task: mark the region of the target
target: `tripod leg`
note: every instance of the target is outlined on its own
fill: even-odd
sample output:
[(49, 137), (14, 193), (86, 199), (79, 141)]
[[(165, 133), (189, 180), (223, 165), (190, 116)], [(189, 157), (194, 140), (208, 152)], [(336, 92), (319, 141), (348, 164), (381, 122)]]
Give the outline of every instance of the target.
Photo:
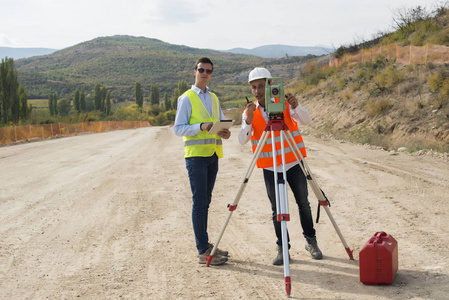
[(281, 222), (282, 236), (283, 251), (284, 269), (284, 276), (285, 286), (286, 292), (288, 297), (290, 297), (291, 289), (291, 279), (290, 275), (289, 258), (288, 239), (286, 219)]
[[(339, 228), (328, 207), (329, 203), (318, 184), (307, 163), (301, 152), (298, 148), (290, 131), (287, 131), (288, 137), (287, 141), (292, 150), (294, 149), (294, 154), (301, 168), (309, 182), (316, 197), (319, 203), (319, 205), (323, 206), (341, 241), (344, 246), (347, 253), (350, 259), (353, 260), (353, 249), (350, 249)], [(298, 156), (299, 153), (300, 159)]]
[(210, 254), (206, 259), (206, 267), (209, 266), (217, 250), (219, 244), (226, 228), (228, 224), (233, 212), (237, 207), (239, 201), (248, 182), (253, 170), (260, 155), (262, 149), (268, 137), (268, 132), (264, 132), (262, 136), (258, 145), (257, 146), (252, 159), (249, 165), (241, 182), (238, 190), (231, 205), (228, 205), (228, 209), (229, 211), (226, 218), (225, 222), (223, 225), (218, 237)]
[(283, 178), (278, 180), (277, 164), (276, 157), (277, 155), (275, 147), (275, 138), (274, 131), (272, 131), (272, 148), (273, 158), (274, 174), (276, 195), (276, 199), (277, 221), (282, 223), (281, 224), (282, 246), (283, 250), (283, 256), (284, 276), (285, 286), (286, 292), (288, 297), (290, 297), (291, 289), (291, 282), (289, 262), (288, 235), (286, 222), (290, 220), (288, 209), (288, 201), (286, 181), (285, 153), (284, 144), (284, 136), (280, 134), (281, 151), (282, 163), (282, 170)]

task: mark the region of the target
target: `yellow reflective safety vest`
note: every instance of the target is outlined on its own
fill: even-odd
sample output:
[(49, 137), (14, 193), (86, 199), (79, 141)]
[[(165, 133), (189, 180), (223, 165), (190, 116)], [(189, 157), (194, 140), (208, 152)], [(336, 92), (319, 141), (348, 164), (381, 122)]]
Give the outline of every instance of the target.
[[(216, 153), (219, 158), (223, 157), (222, 139), (217, 135), (211, 135), (206, 131), (200, 131), (196, 136), (183, 136), (185, 154), (185, 158), (190, 157), (209, 157)], [(194, 90), (190, 89), (184, 93), (188, 98), (190, 100), (192, 111), (189, 121), (190, 125), (194, 124), (214, 122), (218, 121), (220, 117), (219, 108), (219, 102), (217, 96), (213, 93), (209, 91), (212, 107), (212, 114), (211, 116), (197, 94)]]

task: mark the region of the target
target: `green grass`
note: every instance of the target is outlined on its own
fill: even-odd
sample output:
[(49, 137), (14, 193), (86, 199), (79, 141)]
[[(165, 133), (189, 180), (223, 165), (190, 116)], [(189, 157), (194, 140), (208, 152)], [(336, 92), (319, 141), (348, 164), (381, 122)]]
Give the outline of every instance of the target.
[(31, 104), (33, 107), (33, 109), (48, 109), (48, 99), (28, 99), (28, 104)]

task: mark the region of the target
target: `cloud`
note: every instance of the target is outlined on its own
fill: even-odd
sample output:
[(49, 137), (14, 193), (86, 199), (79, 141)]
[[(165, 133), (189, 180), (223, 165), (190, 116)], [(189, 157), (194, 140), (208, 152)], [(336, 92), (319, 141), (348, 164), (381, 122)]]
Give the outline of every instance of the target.
[(12, 46), (10, 47), (14, 46), (15, 43), (11, 40), (7, 34), (3, 33), (0, 32), (0, 45), (7, 46), (5, 47)]
[(201, 5), (197, 1), (185, 0), (181, 1), (177, 0), (156, 0), (158, 1), (153, 1), (147, 5), (146, 12), (144, 18), (146, 23), (165, 25), (171, 25), (175, 26), (184, 23), (194, 23), (201, 19), (202, 14), (205, 13), (201, 9)]

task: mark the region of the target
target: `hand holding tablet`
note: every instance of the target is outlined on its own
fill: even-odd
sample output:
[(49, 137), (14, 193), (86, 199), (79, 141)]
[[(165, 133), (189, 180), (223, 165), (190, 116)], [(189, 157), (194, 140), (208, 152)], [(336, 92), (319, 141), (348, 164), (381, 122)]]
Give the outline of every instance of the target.
[(216, 121), (212, 127), (208, 132), (208, 134), (217, 134), (219, 131), (227, 129), (227, 130), (233, 125), (234, 121), (235, 120), (218, 120), (220, 121)]

